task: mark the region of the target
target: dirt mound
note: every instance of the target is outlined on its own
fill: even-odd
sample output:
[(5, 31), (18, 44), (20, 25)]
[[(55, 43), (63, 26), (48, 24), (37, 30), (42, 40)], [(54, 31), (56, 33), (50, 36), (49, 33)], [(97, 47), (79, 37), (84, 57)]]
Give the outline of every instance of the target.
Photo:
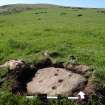
[(28, 94), (32, 94), (31, 95), (40, 93), (41, 94), (46, 94), (50, 96), (55, 96), (61, 94), (59, 95), (68, 96), (74, 94), (72, 93), (73, 91), (81, 88), (84, 87), (85, 84), (87, 80), (85, 79), (87, 78), (85, 78), (79, 74), (74, 73), (70, 71), (65, 70), (67, 69), (62, 68), (48, 67), (50, 68), (46, 68), (38, 70), (38, 71), (35, 75), (32, 81), (27, 84), (27, 88)]

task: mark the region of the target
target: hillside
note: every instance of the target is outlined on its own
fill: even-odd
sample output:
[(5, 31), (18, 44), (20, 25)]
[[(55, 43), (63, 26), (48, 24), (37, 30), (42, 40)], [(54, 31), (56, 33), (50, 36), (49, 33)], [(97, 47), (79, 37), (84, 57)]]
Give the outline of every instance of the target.
[[(72, 56), (76, 57), (79, 63), (88, 65), (92, 67), (96, 70), (96, 81), (100, 81), (100, 85), (103, 86), (103, 91), (105, 88), (103, 85), (105, 82), (105, 28), (105, 9), (79, 8), (58, 6), (54, 5), (40, 4), (29, 4), (31, 5), (25, 4), (19, 4), (17, 5), (11, 5), (1, 6), (0, 9), (0, 64), (1, 64), (8, 60), (13, 59), (21, 59), (26, 60), (29, 62), (33, 62), (33, 61), (37, 62), (36, 59), (41, 59), (39, 58), (41, 57), (37, 58), (37, 55), (44, 52), (44, 51), (48, 51), (51, 55), (52, 59), (54, 59), (54, 61), (59, 61), (68, 62), (70, 56)], [(0, 78), (7, 73), (7, 70), (0, 73)]]
[(5, 14), (18, 13), (24, 11), (26, 11), (34, 9), (41, 9), (51, 7), (56, 7), (56, 5), (46, 4), (10, 4), (12, 5), (8, 5), (0, 6), (0, 14)]
[(38, 8), (28, 11), (26, 11), (19, 13), (5, 15), (1, 14), (0, 17), (0, 42), (1, 42), (0, 46), (1, 54), (0, 58), (1, 60), (5, 60), (11, 58), (24, 57), (28, 55), (36, 54), (38, 52), (47, 50), (52, 51), (57, 51), (61, 54), (62, 58), (70, 55), (74, 55), (78, 57), (80, 61), (89, 64), (100, 66), (102, 67), (104, 60), (104, 31), (104, 23), (105, 25), (104, 19), (105, 13), (104, 15), (104, 10), (98, 9), (92, 9), (72, 8), (58, 7), (52, 8), (54, 7), (50, 7), (46, 8)]

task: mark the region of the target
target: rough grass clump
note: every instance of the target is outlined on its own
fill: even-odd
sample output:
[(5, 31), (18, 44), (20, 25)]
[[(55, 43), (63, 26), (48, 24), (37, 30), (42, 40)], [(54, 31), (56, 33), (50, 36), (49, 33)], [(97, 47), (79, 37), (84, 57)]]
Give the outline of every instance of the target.
[(0, 69), (1, 73), (0, 71), (0, 79), (1, 79), (6, 76), (8, 72), (8, 68), (2, 68), (4, 69)]
[(45, 14), (49, 12), (46, 11), (36, 11), (38, 12), (33, 13), (37, 15), (38, 14)]
[(13, 39), (9, 39), (11, 40), (8, 40), (8, 44), (10, 48), (15, 49), (24, 49), (30, 46), (29, 45), (27, 42), (14, 40)]
[(3, 60), (5, 57), (6, 56), (2, 53), (1, 52), (0, 59), (1, 60)]
[[(68, 100), (67, 98), (63, 97), (62, 98), (60, 101), (56, 100), (52, 100), (46, 101), (42, 100), (44, 101), (40, 100), (40, 98), (35, 97), (32, 99), (26, 99), (26, 97), (22, 96), (18, 96), (14, 95), (7, 91), (3, 92), (1, 92), (0, 97), (0, 105), (76, 105), (76, 102), (74, 101)], [(98, 96), (97, 98), (94, 94), (90, 99), (90, 102), (87, 104), (84, 105), (102, 105), (98, 99)]]
[(84, 16), (81, 14), (76, 15), (79, 17)]
[(53, 30), (49, 28), (45, 28), (47, 29), (45, 29), (43, 30), (48, 32)]
[(31, 100), (24, 98), (26, 97), (16, 96), (7, 91), (3, 92), (1, 92), (0, 97), (0, 105), (47, 105), (39, 99), (37, 98), (35, 98)]
[(60, 15), (66, 15), (68, 13), (64, 12), (61, 12)]

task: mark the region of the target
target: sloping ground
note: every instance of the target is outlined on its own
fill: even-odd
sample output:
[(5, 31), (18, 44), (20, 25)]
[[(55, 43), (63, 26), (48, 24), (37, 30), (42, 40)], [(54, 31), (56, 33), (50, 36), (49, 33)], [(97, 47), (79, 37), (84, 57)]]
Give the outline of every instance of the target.
[[(72, 8), (59, 7), (51, 9), (53, 8), (42, 9), (38, 8), (35, 10), (25, 12), (17, 14), (2, 16), (4, 15), (0, 15), (0, 63), (1, 63), (9, 59), (22, 58), (23, 58), (27, 59), (27, 55), (31, 60), (33, 59), (35, 54), (44, 50), (47, 49), (47, 50), (56, 51), (59, 53), (56, 57), (61, 58), (64, 60), (67, 60), (67, 57), (73, 55), (78, 58), (79, 62), (81, 62), (81, 64), (86, 64), (94, 66), (97, 70), (97, 76), (96, 80), (98, 79), (99, 83), (98, 86), (99, 88), (98, 95), (96, 94), (98, 97), (103, 99), (103, 105), (105, 104), (104, 98), (105, 88), (104, 84), (105, 80), (105, 69), (104, 65), (105, 61), (105, 45), (104, 41), (105, 37), (104, 32), (105, 34), (105, 30), (104, 28), (105, 24), (104, 19), (105, 21), (105, 10), (103, 9), (90, 9)], [(11, 71), (7, 69), (0, 69), (1, 70), (0, 74), (1, 84), (2, 84), (0, 89), (8, 89), (8, 88), (10, 84), (10, 92), (14, 87), (16, 91), (16, 93), (22, 89), (22, 88), (26, 87), (26, 83), (30, 81), (35, 74), (35, 70), (38, 70), (44, 68), (48, 68), (43, 63), (34, 66), (38, 69), (34, 69), (30, 68), (31, 65), (24, 66), (26, 67), (21, 69), (18, 68), (22, 66), (17, 67), (18, 69), (17, 73)], [(68, 71), (70, 66), (70, 71), (74, 72), (75, 73), (81, 73), (80, 69), (76, 69), (81, 66), (81, 65), (73, 67), (71, 65), (67, 68)], [(86, 89), (87, 90), (91, 92), (92, 91), (94, 87), (92, 84), (91, 79), (90, 79)], [(16, 82), (16, 85), (15, 83), (11, 90), (11, 83), (7, 82), (12, 80), (13, 78)], [(29, 76), (29, 71), (31, 70), (34, 72)], [(82, 73), (87, 79), (87, 75), (89, 74), (84, 75), (84, 73)], [(58, 66), (59, 69), (62, 66)], [(31, 78), (27, 78), (28, 76)], [(50, 67), (52, 67), (51, 64)], [(16, 74), (19, 73), (18, 75)]]

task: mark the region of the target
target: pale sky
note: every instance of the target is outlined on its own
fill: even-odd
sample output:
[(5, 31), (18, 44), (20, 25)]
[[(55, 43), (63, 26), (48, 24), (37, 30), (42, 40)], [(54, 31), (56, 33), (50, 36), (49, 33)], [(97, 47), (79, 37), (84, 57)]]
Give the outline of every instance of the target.
[(43, 3), (54, 4), (67, 6), (71, 6), (86, 7), (101, 8), (105, 8), (105, 0), (0, 0), (0, 5), (14, 4), (18, 3), (22, 3), (26, 4), (24, 3), (32, 4)]

